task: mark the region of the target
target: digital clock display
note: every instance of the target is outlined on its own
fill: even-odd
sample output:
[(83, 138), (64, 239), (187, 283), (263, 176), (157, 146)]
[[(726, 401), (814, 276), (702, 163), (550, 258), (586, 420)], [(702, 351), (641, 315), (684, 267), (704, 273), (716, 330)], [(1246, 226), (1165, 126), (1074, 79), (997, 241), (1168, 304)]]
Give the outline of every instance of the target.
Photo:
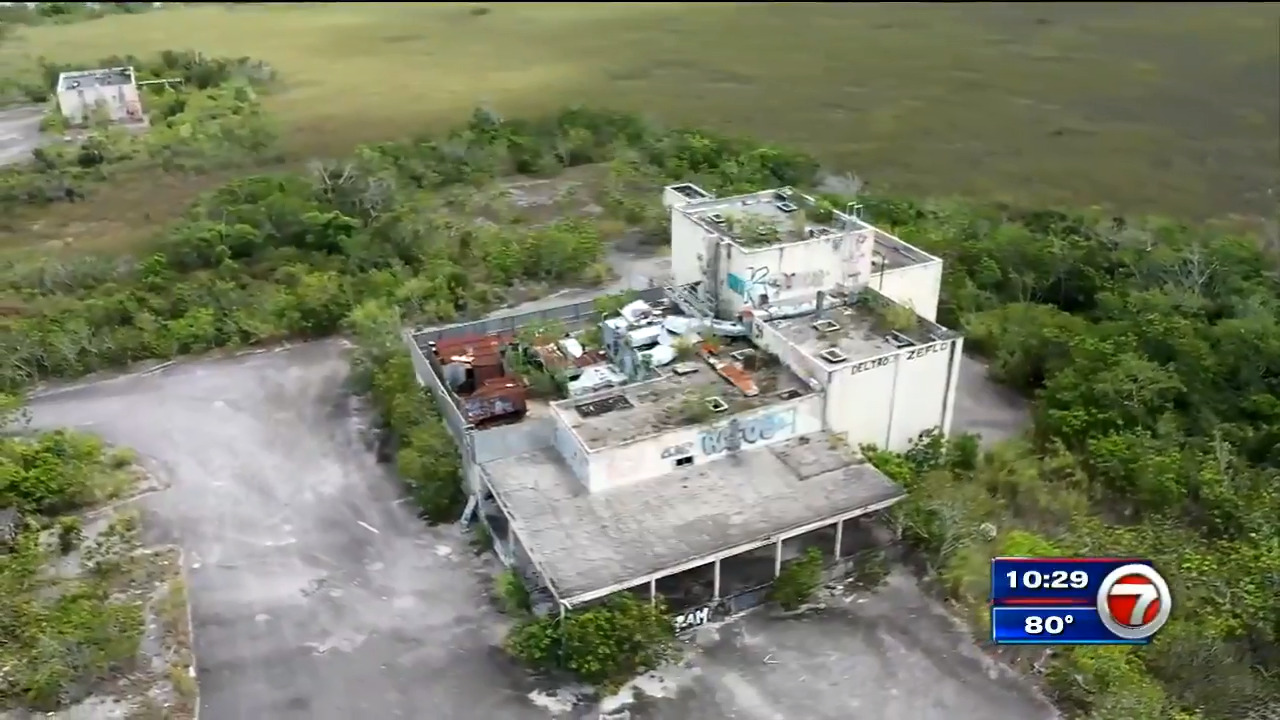
[(1066, 570), (1060, 569), (1045, 571), (1035, 568), (1022, 571), (1011, 569), (1005, 575), (1010, 591), (1025, 590), (1062, 590), (1073, 589), (1078, 590), (1088, 588), (1090, 581), (1089, 573), (1082, 570)]

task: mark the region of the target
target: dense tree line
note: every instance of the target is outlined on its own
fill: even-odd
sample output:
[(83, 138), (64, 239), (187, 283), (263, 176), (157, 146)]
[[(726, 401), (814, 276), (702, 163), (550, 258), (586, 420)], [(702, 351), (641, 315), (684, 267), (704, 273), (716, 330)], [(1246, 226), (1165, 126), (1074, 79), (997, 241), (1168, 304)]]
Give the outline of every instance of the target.
[[(1171, 581), (1177, 604), (1172, 621), (1151, 649), (1073, 648), (1057, 655), (1048, 678), (1063, 706), (1098, 718), (1244, 718), (1280, 702), (1280, 471), (1280, 286), (1273, 262), (1249, 236), (1161, 219), (1126, 219), (1095, 213), (1030, 212), (957, 203), (868, 202), (875, 219), (947, 260), (943, 318), (966, 329), (972, 345), (991, 358), (996, 377), (1036, 397), (1034, 431), (1028, 440), (979, 458), (971, 443), (926, 442), (903, 458), (882, 458), (914, 491), (899, 517), (904, 535), (926, 553), (954, 595), (974, 608), (986, 607), (986, 563), (992, 555), (1126, 555), (1151, 557)], [(994, 538), (979, 532), (984, 525), (997, 528)]]
[[(1085, 648), (1060, 653), (1049, 660), (1048, 679), (1061, 704), (1081, 716), (1115, 720), (1240, 718), (1276, 695), (1280, 625), (1280, 510), (1276, 442), (1280, 419), (1280, 334), (1275, 266), (1250, 237), (1168, 221), (1021, 209), (964, 202), (917, 202), (863, 196), (872, 219), (947, 260), (943, 320), (968, 332), (972, 345), (990, 356), (998, 377), (1036, 397), (1036, 424), (1028, 439), (983, 456), (972, 442), (924, 442), (914, 453), (876, 458), (913, 490), (898, 516), (903, 536), (928, 559), (953, 597), (972, 608), (986, 600), (987, 562), (993, 554), (1130, 554), (1152, 556), (1172, 578), (1179, 601), (1174, 620), (1151, 649)], [(400, 467), (431, 516), (448, 516), (460, 502), (452, 445), (420, 396), (410, 369), (394, 350), (400, 322), (443, 322), (474, 314), (504, 301), (512, 285), (599, 280), (599, 262), (608, 239), (604, 219), (580, 217), (529, 225), (468, 220), (468, 200), (496, 176), (553, 174), (570, 166), (608, 162), (616, 169), (606, 190), (609, 214), (654, 223), (656, 183), (689, 179), (721, 193), (815, 182), (819, 165), (801, 154), (695, 130), (664, 130), (627, 115), (572, 109), (541, 120), (504, 119), (483, 110), (445, 136), (365, 146), (343, 161), (316, 162), (308, 171), (243, 177), (203, 197), (140, 257), (14, 263), (0, 278), (6, 315), (0, 322), (0, 388), (19, 391), (37, 382), (187, 352), (353, 330), (367, 349), (366, 376), (395, 439)]]

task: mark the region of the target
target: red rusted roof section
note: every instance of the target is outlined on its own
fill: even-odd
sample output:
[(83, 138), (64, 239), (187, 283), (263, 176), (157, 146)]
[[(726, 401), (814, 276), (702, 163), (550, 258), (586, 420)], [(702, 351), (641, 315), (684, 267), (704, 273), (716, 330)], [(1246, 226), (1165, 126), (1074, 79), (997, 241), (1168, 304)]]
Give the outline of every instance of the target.
[(733, 385), (747, 397), (752, 397), (759, 394), (759, 388), (751, 374), (735, 361), (724, 361), (707, 352), (704, 347), (702, 355), (711, 367), (722, 377)]
[(462, 363), (472, 365), (486, 365), (499, 364), (501, 360), (501, 350), (507, 344), (506, 339), (500, 336), (475, 336), (437, 341), (435, 351), (437, 358), (443, 363)]

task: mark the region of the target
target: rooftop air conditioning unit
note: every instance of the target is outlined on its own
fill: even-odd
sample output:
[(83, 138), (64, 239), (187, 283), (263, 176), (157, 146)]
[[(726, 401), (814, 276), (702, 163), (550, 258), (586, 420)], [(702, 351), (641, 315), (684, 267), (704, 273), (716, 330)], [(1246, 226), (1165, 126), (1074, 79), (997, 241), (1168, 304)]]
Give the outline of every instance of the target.
[(812, 323), (812, 327), (816, 330), (822, 333), (827, 333), (839, 330), (841, 326), (835, 321), (828, 319), (821, 319)]
[(837, 348), (829, 348), (819, 353), (819, 356), (825, 361), (832, 364), (839, 364), (848, 360), (848, 356)]
[(791, 213), (798, 210), (799, 206), (792, 202), (788, 201), (783, 201), (776, 204), (777, 209), (785, 213)]
[(713, 412), (717, 413), (726, 411), (729, 406), (723, 399), (717, 396), (707, 398), (705, 402), (708, 408)]
[(714, 223), (722, 225), (726, 223), (726, 218), (723, 214), (719, 213), (712, 213), (707, 216)]

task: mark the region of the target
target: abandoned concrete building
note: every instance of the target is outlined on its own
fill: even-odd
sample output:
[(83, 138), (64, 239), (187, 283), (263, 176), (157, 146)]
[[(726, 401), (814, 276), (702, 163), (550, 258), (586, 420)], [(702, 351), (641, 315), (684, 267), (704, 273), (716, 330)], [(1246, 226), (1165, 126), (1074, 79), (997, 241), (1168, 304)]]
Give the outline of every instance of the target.
[[(642, 291), (614, 317), (601, 317), (590, 301), (514, 316), (405, 334), (419, 379), (434, 395), (459, 446), (472, 499), (467, 515), (487, 523), (502, 561), (518, 569), (549, 607), (573, 608), (625, 591), (668, 599), (681, 630), (755, 603), (786, 562), (815, 546), (836, 566), (856, 548), (849, 521), (889, 507), (904, 497), (903, 489), (860, 457), (857, 447), (866, 443), (903, 450), (925, 430), (950, 431), (963, 338), (935, 323), (942, 262), (846, 212), (834, 211), (789, 188), (721, 199), (686, 183), (664, 189), (663, 201), (671, 213), (672, 284)], [(535, 400), (522, 370), (531, 362), (558, 379), (559, 398)], [(553, 337), (521, 338), (521, 330), (550, 322), (560, 323)]]
[(134, 67), (117, 67), (60, 73), (57, 83), (56, 92), (60, 111), (70, 124), (79, 125), (87, 123), (95, 110), (101, 111), (114, 123), (145, 122)]

